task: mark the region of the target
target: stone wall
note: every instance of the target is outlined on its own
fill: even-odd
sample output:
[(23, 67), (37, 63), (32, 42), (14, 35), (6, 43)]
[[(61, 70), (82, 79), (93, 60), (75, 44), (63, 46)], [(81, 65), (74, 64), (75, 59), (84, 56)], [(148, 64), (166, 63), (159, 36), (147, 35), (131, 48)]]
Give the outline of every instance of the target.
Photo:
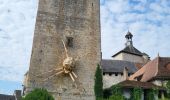
[[(55, 99), (70, 100), (95, 100), (94, 91), (94, 76), (97, 64), (99, 64), (101, 60), (101, 46), (100, 23), (100, 13), (99, 0), (39, 0), (39, 6), (38, 11), (35, 28), (32, 52), (29, 71), (28, 74), (28, 85), (26, 85), (26, 89), (27, 93), (36, 87), (41, 87), (45, 88), (54, 95)], [(47, 73), (40, 77), (36, 76), (46, 72), (52, 70), (56, 68), (62, 67), (62, 64), (65, 57), (65, 53), (62, 41), (63, 39), (67, 44), (67, 37), (73, 37), (73, 47), (67, 47), (69, 56), (76, 58), (76, 67), (73, 71), (77, 74), (78, 78), (74, 84), (69, 76), (64, 74), (56, 76), (51, 79), (47, 81), (42, 81), (47, 78), (54, 73)]]
[(143, 60), (145, 59), (141, 56), (134, 55), (132, 54), (125, 53), (122, 53), (118, 54), (115, 58), (114, 56), (114, 60), (123, 60), (133, 62), (141, 63), (145, 63), (146, 61)]

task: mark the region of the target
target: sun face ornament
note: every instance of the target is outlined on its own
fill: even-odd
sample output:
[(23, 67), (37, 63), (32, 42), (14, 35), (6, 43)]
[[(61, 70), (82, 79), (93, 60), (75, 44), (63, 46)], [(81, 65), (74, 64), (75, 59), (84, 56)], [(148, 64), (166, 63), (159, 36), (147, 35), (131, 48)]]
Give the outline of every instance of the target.
[(39, 75), (36, 76), (40, 76), (47, 73), (51, 73), (51, 72), (55, 71), (55, 73), (47, 78), (42, 81), (46, 81), (54, 77), (55, 76), (57, 76), (61, 74), (68, 74), (74, 83), (75, 81), (75, 79), (78, 78), (77, 76), (73, 71), (73, 70), (75, 67), (75, 61), (73, 57), (68, 56), (68, 52), (64, 41), (62, 40), (63, 45), (65, 50), (66, 57), (63, 62), (62, 67), (51, 70), (47, 72), (43, 73)]

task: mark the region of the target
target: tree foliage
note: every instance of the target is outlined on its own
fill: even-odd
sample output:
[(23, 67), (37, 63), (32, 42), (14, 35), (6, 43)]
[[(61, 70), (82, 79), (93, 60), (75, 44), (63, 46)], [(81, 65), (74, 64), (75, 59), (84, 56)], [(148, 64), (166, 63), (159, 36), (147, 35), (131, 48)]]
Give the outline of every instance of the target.
[(112, 95), (113, 94), (118, 95), (122, 95), (122, 87), (118, 85), (113, 85), (111, 88)]
[(166, 85), (167, 89), (169, 89), (170, 91), (170, 80), (169, 80)]
[(112, 87), (105, 89), (104, 88), (103, 95), (104, 99), (109, 100), (125, 100), (125, 98), (122, 93), (124, 93), (122, 91), (122, 87), (118, 85), (113, 85)]
[(110, 95), (109, 100), (125, 100), (124, 96), (123, 96), (120, 94), (115, 94), (111, 96)]
[(148, 100), (155, 100), (155, 95), (158, 95), (158, 90), (156, 89), (149, 89), (147, 93), (147, 97), (146, 95), (147, 99)]
[(103, 96), (103, 84), (102, 79), (103, 81), (102, 76), (102, 71), (100, 67), (100, 65), (98, 65), (96, 69), (95, 76), (95, 81), (94, 90), (96, 98), (96, 100), (99, 98), (102, 98)]
[(131, 96), (130, 100), (141, 100), (142, 96), (142, 89), (140, 88), (133, 88), (132, 93), (131, 91)]
[(35, 89), (31, 92), (26, 95), (22, 100), (54, 100), (54, 99), (50, 93), (47, 93), (49, 92), (45, 89), (37, 89), (39, 88)]
[(112, 92), (110, 88), (107, 88), (103, 90), (103, 98), (108, 99), (112, 94)]
[(167, 91), (167, 97), (170, 98), (170, 80), (169, 80), (166, 85)]

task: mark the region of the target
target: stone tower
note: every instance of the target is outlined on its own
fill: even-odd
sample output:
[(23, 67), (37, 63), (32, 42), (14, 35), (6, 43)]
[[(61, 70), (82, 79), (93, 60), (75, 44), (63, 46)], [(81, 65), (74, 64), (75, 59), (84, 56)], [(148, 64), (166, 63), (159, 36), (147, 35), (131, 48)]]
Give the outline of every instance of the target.
[[(26, 76), (25, 88), (26, 92), (28, 92), (37, 87), (41, 88), (45, 88), (54, 95), (56, 100), (95, 100), (94, 91), (94, 76), (97, 64), (99, 64), (101, 60), (101, 46), (100, 23), (100, 4), (99, 0), (39, 0), (38, 14), (37, 15), (34, 36), (32, 52), (29, 71)], [(59, 68), (63, 66), (63, 61), (65, 58), (65, 49), (63, 45), (62, 40), (63, 40), (65, 44), (68, 51), (68, 55), (76, 59), (75, 62), (75, 67), (74, 71), (78, 77), (73, 83), (72, 79), (67, 74), (63, 74), (57, 75), (45, 81), (42, 81), (47, 78), (55, 72), (45, 73), (56, 68)], [(42, 74), (42, 76), (37, 76)]]

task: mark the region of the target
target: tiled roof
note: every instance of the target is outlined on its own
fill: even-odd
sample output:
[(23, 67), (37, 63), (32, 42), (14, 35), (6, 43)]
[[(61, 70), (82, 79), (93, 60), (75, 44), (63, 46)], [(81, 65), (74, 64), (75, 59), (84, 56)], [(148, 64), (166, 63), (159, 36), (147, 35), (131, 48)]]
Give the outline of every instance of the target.
[(159, 57), (158, 60), (159, 61), (158, 64), (158, 72), (156, 76), (155, 77), (155, 78), (159, 78), (170, 79), (170, 69), (167, 68), (167, 65), (170, 64), (170, 57)]
[(11, 95), (8, 95), (0, 94), (0, 100), (15, 100), (15, 96)]
[(163, 87), (158, 86), (153, 84), (154, 83), (149, 82), (145, 82), (135, 81), (126, 80), (117, 84), (125, 88), (131, 88), (138, 87), (144, 89), (150, 89), (155, 88), (163, 90), (165, 90), (165, 88)]
[(139, 63), (135, 63), (135, 67), (136, 66), (138, 70), (142, 68), (144, 65), (145, 64)]
[(138, 77), (142, 76), (140, 81), (145, 82), (146, 82), (152, 79), (159, 79), (157, 78), (162, 79), (170, 79), (170, 69), (169, 69), (165, 66), (170, 63), (170, 58), (166, 57), (158, 57), (153, 60), (149, 62), (145, 65), (139, 70), (131, 76), (130, 75), (130, 80), (133, 80)]
[(131, 44), (130, 46), (126, 46), (125, 48), (114, 55), (111, 57), (114, 57), (119, 54), (123, 52), (126, 53), (132, 54), (136, 55), (141, 56), (144, 54), (142, 53), (137, 49), (133, 46)]
[(101, 64), (103, 71), (103, 72), (108, 73), (112, 73), (117, 72), (122, 73), (125, 67), (127, 68), (129, 73), (135, 73), (137, 70), (137, 66), (136, 68), (135, 63), (127, 61), (119, 60), (109, 60), (103, 59), (101, 63)]

